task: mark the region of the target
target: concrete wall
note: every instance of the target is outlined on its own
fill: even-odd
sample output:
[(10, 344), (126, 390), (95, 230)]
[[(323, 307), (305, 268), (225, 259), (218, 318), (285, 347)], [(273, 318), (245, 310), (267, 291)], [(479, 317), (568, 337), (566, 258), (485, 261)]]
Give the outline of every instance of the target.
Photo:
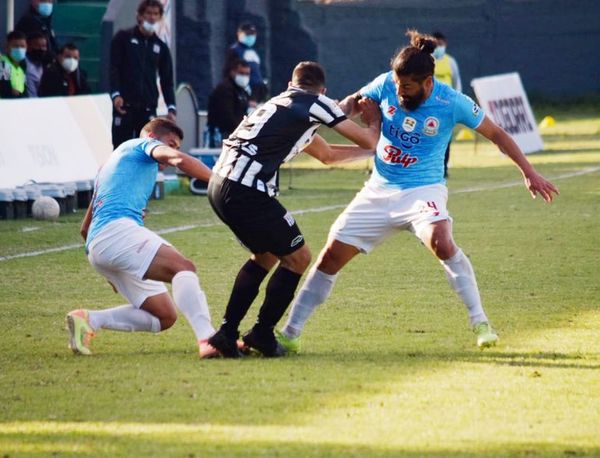
[(526, 90), (532, 95), (548, 98), (573, 97), (600, 93), (600, 54), (597, 47), (600, 42), (600, 1), (596, 0), (391, 0), (331, 0), (327, 2), (294, 0), (292, 6), (318, 46), (318, 58), (328, 71), (330, 93), (337, 98), (355, 90), (378, 74), (388, 69), (388, 63), (395, 49), (406, 44), (405, 29), (412, 28), (429, 32), (440, 30), (449, 37), (448, 51), (459, 63), (466, 92), (470, 92), (469, 81), (479, 76), (516, 71), (520, 73)]

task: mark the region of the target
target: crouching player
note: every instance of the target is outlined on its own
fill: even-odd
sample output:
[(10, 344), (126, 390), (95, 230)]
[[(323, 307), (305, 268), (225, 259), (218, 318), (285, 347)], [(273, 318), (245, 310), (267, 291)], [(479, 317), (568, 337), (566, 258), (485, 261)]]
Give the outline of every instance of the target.
[[(177, 319), (175, 304), (191, 324), (199, 344), (200, 357), (205, 358), (219, 355), (207, 342), (207, 338), (214, 333), (205, 295), (200, 286), (194, 264), (177, 251), (171, 244), (143, 226), (143, 213), (155, 184), (158, 170), (170, 165), (177, 167), (190, 176), (206, 181), (210, 179), (211, 171), (202, 163), (178, 150), (183, 138), (183, 131), (169, 119), (157, 118), (144, 125), (139, 138), (124, 142), (112, 154), (97, 176), (94, 196), (82, 223), (81, 234), (85, 240), (89, 263), (122, 295), (128, 300), (128, 304), (104, 310), (74, 310), (67, 314), (66, 320), (69, 333), (69, 346), (73, 352), (84, 355), (91, 355), (90, 342), (100, 328), (120, 331), (157, 333), (171, 327)], [(173, 299), (169, 295), (163, 281), (172, 283)]]

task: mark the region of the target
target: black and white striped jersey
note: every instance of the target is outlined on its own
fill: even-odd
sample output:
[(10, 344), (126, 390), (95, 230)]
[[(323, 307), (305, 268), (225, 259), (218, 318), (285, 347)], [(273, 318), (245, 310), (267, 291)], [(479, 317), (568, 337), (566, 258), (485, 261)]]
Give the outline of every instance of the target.
[(309, 92), (296, 88), (290, 89), (271, 99), (243, 120), (237, 128), (223, 144), (223, 150), (213, 171), (220, 176), (267, 193), (272, 196), (277, 194), (277, 173), (281, 164), (288, 161), (302, 151), (311, 141), (318, 127), (323, 124), (331, 128), (347, 118), (335, 102), (326, 96)]

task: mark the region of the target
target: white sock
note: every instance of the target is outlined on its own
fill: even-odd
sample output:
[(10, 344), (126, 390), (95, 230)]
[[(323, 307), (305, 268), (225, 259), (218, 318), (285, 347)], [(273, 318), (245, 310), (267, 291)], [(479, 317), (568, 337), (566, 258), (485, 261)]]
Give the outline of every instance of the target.
[(460, 248), (455, 255), (445, 261), (440, 261), (445, 270), (448, 281), (451, 287), (459, 296), (467, 308), (471, 326), (484, 321), (488, 321), (487, 317), (483, 309), (477, 284), (473, 268), (467, 257)]
[(198, 277), (193, 271), (183, 271), (176, 274), (172, 280), (172, 288), (173, 298), (177, 306), (184, 315), (191, 325), (196, 336), (197, 340), (204, 340), (211, 336), (215, 331), (212, 325), (206, 297), (200, 286)]
[(149, 332), (158, 333), (161, 329), (160, 321), (156, 317), (144, 310), (137, 308), (130, 304), (120, 306), (104, 310), (89, 311), (88, 314), (91, 327), (95, 330), (102, 328), (119, 331), (132, 332)]
[(310, 271), (305, 281), (297, 295), (292, 306), (290, 314), (284, 327), (281, 332), (289, 338), (294, 338), (300, 335), (308, 319), (317, 307), (327, 299), (331, 293), (338, 274), (332, 275), (326, 274), (313, 267)]

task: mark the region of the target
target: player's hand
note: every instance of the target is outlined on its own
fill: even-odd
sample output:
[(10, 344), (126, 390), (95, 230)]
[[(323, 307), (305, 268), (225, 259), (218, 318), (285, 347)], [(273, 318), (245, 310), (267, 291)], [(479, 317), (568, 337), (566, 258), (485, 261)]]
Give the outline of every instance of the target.
[(541, 175), (534, 171), (524, 176), (525, 185), (529, 191), (534, 200), (538, 194), (548, 203), (552, 202), (554, 198), (554, 194), (559, 196), (559, 190), (551, 182), (547, 180)]
[(348, 118), (352, 118), (357, 115), (360, 111), (358, 103), (361, 97), (360, 93), (356, 93), (348, 96), (338, 103), (338, 105), (344, 113)]
[(120, 96), (118, 96), (114, 98), (113, 103), (115, 109), (118, 113), (122, 115), (127, 113), (127, 112), (123, 107), (124, 103), (124, 99)]
[(364, 97), (358, 101), (358, 105), (361, 113), (361, 121), (368, 126), (375, 124), (379, 125), (381, 122), (381, 115), (380, 110), (378, 104), (371, 99)]

